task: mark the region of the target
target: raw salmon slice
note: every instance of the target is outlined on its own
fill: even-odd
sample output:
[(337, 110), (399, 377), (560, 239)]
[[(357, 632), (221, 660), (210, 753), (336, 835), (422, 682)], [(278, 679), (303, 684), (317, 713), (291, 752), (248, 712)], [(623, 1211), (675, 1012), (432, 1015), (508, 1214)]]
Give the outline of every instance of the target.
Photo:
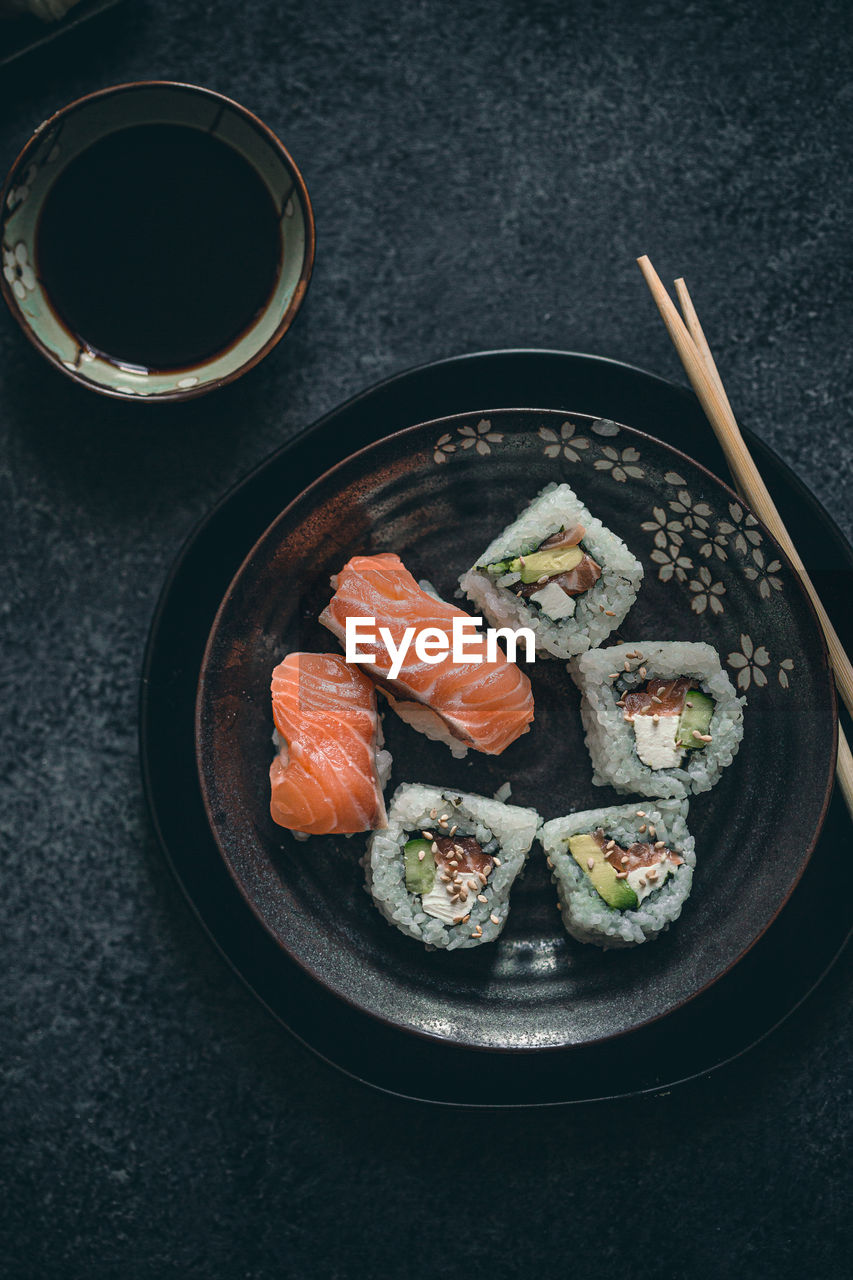
[(686, 696), (691, 686), (690, 680), (683, 677), (670, 680), (655, 678), (649, 679), (646, 684), (623, 695), (624, 718), (629, 720), (639, 715), (682, 716)]
[(271, 684), (273, 716), (282, 745), (270, 768), (271, 814), (277, 825), (308, 834), (355, 833), (387, 826), (379, 769), (390, 762), (387, 752), (380, 752), (381, 734), (374, 687), (368, 677), (336, 654), (291, 653), (273, 671)]
[(353, 557), (332, 581), (336, 593), (318, 619), (344, 644), (347, 617), (376, 619), (377, 644), (361, 648), (374, 650), (375, 661), (362, 664), (378, 683), (397, 714), (427, 736), (447, 742), (455, 754), (463, 754), (470, 747), (487, 754), (498, 755), (527, 730), (535, 715), (529, 678), (499, 650), (496, 661), (485, 662), (486, 636), (470, 642), (468, 650), (483, 655), (483, 662), (454, 663), (451, 655), (431, 665), (417, 659), (412, 641), (397, 680), (389, 680), (392, 658), (377, 632), (387, 626), (395, 647), (401, 643), (406, 627), (435, 628), (450, 640), (453, 617), (471, 617), (463, 611), (424, 592), (395, 553)]

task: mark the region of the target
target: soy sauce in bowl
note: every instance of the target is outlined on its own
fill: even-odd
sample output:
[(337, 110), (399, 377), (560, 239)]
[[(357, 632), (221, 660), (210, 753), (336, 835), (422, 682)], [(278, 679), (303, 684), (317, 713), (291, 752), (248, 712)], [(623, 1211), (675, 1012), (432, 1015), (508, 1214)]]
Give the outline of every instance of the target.
[(35, 235), (36, 274), (49, 283), (51, 304), (66, 328), (88, 349), (122, 365), (150, 372), (191, 367), (225, 350), (250, 328), (270, 299), (280, 270), (283, 250), (281, 219), (269, 190), (255, 169), (238, 151), (210, 133), (186, 125), (150, 123), (121, 128), (97, 140), (70, 161), (45, 195)]

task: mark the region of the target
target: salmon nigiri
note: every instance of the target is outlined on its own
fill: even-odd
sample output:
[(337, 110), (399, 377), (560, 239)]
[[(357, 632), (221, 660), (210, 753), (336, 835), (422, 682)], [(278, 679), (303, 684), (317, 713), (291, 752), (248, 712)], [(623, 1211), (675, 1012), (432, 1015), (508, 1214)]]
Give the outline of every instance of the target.
[(355, 833), (387, 826), (381, 776), (390, 764), (389, 753), (381, 751), (381, 731), (374, 688), (368, 676), (335, 654), (291, 653), (274, 669), (271, 682), (273, 715), (280, 742), (279, 751), (270, 768), (271, 815), (278, 825), (306, 834)]
[(535, 713), (529, 678), (497, 648), (494, 661), (485, 661), (486, 639), (481, 635), (467, 642), (467, 650), (485, 660), (455, 663), (450, 655), (430, 664), (418, 659), (411, 644), (396, 678), (391, 679), (392, 657), (378, 633), (380, 627), (387, 628), (394, 646), (399, 646), (408, 627), (442, 633), (450, 645), (453, 617), (468, 619), (467, 613), (423, 591), (395, 553), (353, 557), (332, 581), (336, 593), (318, 619), (344, 644), (348, 616), (375, 620), (377, 639), (371, 650), (374, 660), (363, 664), (386, 695), (395, 712), (426, 736), (446, 742), (455, 755), (464, 755), (469, 747), (496, 756), (528, 729)]

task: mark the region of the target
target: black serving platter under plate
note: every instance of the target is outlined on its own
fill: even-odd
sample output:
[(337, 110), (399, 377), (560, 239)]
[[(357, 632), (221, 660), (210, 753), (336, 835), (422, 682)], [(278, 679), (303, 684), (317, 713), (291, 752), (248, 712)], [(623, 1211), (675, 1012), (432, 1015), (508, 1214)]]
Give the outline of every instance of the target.
[[(142, 694), (142, 751), (146, 788), (157, 828), (171, 864), (207, 930), (259, 998), (310, 1047), (337, 1066), (379, 1088), (431, 1101), (493, 1105), (522, 1105), (567, 1102), (653, 1090), (708, 1070), (746, 1049), (790, 1012), (827, 969), (849, 932), (850, 910), (831, 889), (850, 830), (843, 807), (835, 800), (814, 857), (785, 909), (747, 956), (713, 986), (664, 1019), (612, 1039), (541, 1052), (487, 1053), (446, 1042), (422, 1039), (366, 1016), (313, 980), (283, 952), (237, 890), (211, 837), (194, 774), (192, 706), (207, 630), (232, 573), (271, 517), (329, 462), (431, 411), (525, 400), (625, 419), (675, 443), (688, 441), (692, 455), (726, 475), (698, 405), (689, 393), (640, 371), (597, 358), (546, 352), (500, 352), (460, 358), (398, 376), (340, 409), (270, 459), (225, 499), (192, 536), (166, 584), (149, 640)], [(831, 612), (837, 610), (849, 585), (853, 554), (825, 513), (769, 451), (749, 441), (783, 511), (808, 507), (810, 539), (801, 549), (807, 562), (820, 556), (819, 588)]]
[[(715, 981), (751, 947), (786, 902), (815, 844), (832, 789), (836, 742), (834, 683), (816, 616), (800, 582), (765, 529), (722, 482), (672, 447), (614, 421), (541, 409), (486, 409), (410, 427), (357, 452), (313, 483), (271, 524), (236, 574), (213, 624), (199, 684), (197, 745), (203, 797), (218, 846), (248, 904), (286, 953), (334, 994), (393, 1026), (473, 1049), (538, 1050), (584, 1045), (625, 1033), (669, 1013)], [(274, 824), (269, 814), (270, 671), (289, 651), (339, 651), (317, 618), (331, 596), (330, 580), (352, 556), (396, 552), (417, 580), (429, 578), (445, 600), (452, 600), (460, 576), (511, 517), (552, 483), (569, 483), (641, 561), (646, 576), (619, 636), (641, 650), (647, 640), (703, 641), (712, 645), (749, 697), (742, 748), (711, 793), (690, 799), (689, 823), (699, 853), (693, 893), (677, 924), (652, 946), (609, 952), (566, 938), (540, 847), (534, 844), (525, 874), (511, 892), (509, 923), (494, 944), (450, 953), (428, 950), (388, 925), (363, 891), (363, 837), (315, 836), (306, 844)], [(489, 796), (509, 780), (514, 803), (535, 808), (545, 820), (626, 800), (593, 784), (580, 721), (578, 693), (562, 661), (541, 657), (526, 667), (536, 704), (533, 728), (496, 757), (471, 751), (463, 762), (387, 713), (383, 730), (393, 759), (389, 796), (400, 783), (417, 782)]]

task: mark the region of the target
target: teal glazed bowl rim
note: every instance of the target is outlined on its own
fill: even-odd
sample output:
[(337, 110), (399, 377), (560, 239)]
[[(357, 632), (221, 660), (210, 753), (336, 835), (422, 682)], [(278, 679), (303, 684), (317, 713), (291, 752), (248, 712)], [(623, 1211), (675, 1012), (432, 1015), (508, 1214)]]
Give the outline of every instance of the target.
[[(304, 179), (292, 156), (273, 130), (248, 109), (222, 93), (205, 87), (172, 80), (143, 80), (105, 87), (83, 96), (59, 109), (37, 127), (12, 163), (0, 192), (0, 243), (2, 247), (0, 290), (10, 311), (31, 343), (56, 369), (88, 389), (116, 399), (157, 402), (187, 400), (226, 385), (256, 366), (284, 336), (299, 310), (310, 282), (315, 254), (315, 226), (312, 206)], [(186, 94), (214, 108), (216, 124), (229, 118), (247, 139), (257, 139), (268, 161), (277, 165), (290, 187), (280, 194), (280, 217), (293, 227), (294, 248), (288, 248), (289, 235), (283, 234), (283, 251), (276, 282), (264, 310), (229, 347), (187, 367), (145, 374), (94, 353), (67, 330), (50, 302), (49, 282), (42, 283), (29, 261), (28, 246), (8, 233), (10, 222), (29, 194), (26, 178), (41, 187), (34, 199), (35, 217), (61, 166), (38, 184), (38, 175), (54, 158), (68, 121), (108, 100), (155, 94)], [(239, 143), (229, 136), (226, 140), (257, 170), (276, 199), (267, 178)], [(124, 112), (112, 128), (121, 128), (129, 122)], [(36, 305), (42, 313), (35, 316), (21, 304)], [(94, 130), (90, 142), (113, 130)], [(183, 123), (182, 119), (159, 116), (166, 122)]]

